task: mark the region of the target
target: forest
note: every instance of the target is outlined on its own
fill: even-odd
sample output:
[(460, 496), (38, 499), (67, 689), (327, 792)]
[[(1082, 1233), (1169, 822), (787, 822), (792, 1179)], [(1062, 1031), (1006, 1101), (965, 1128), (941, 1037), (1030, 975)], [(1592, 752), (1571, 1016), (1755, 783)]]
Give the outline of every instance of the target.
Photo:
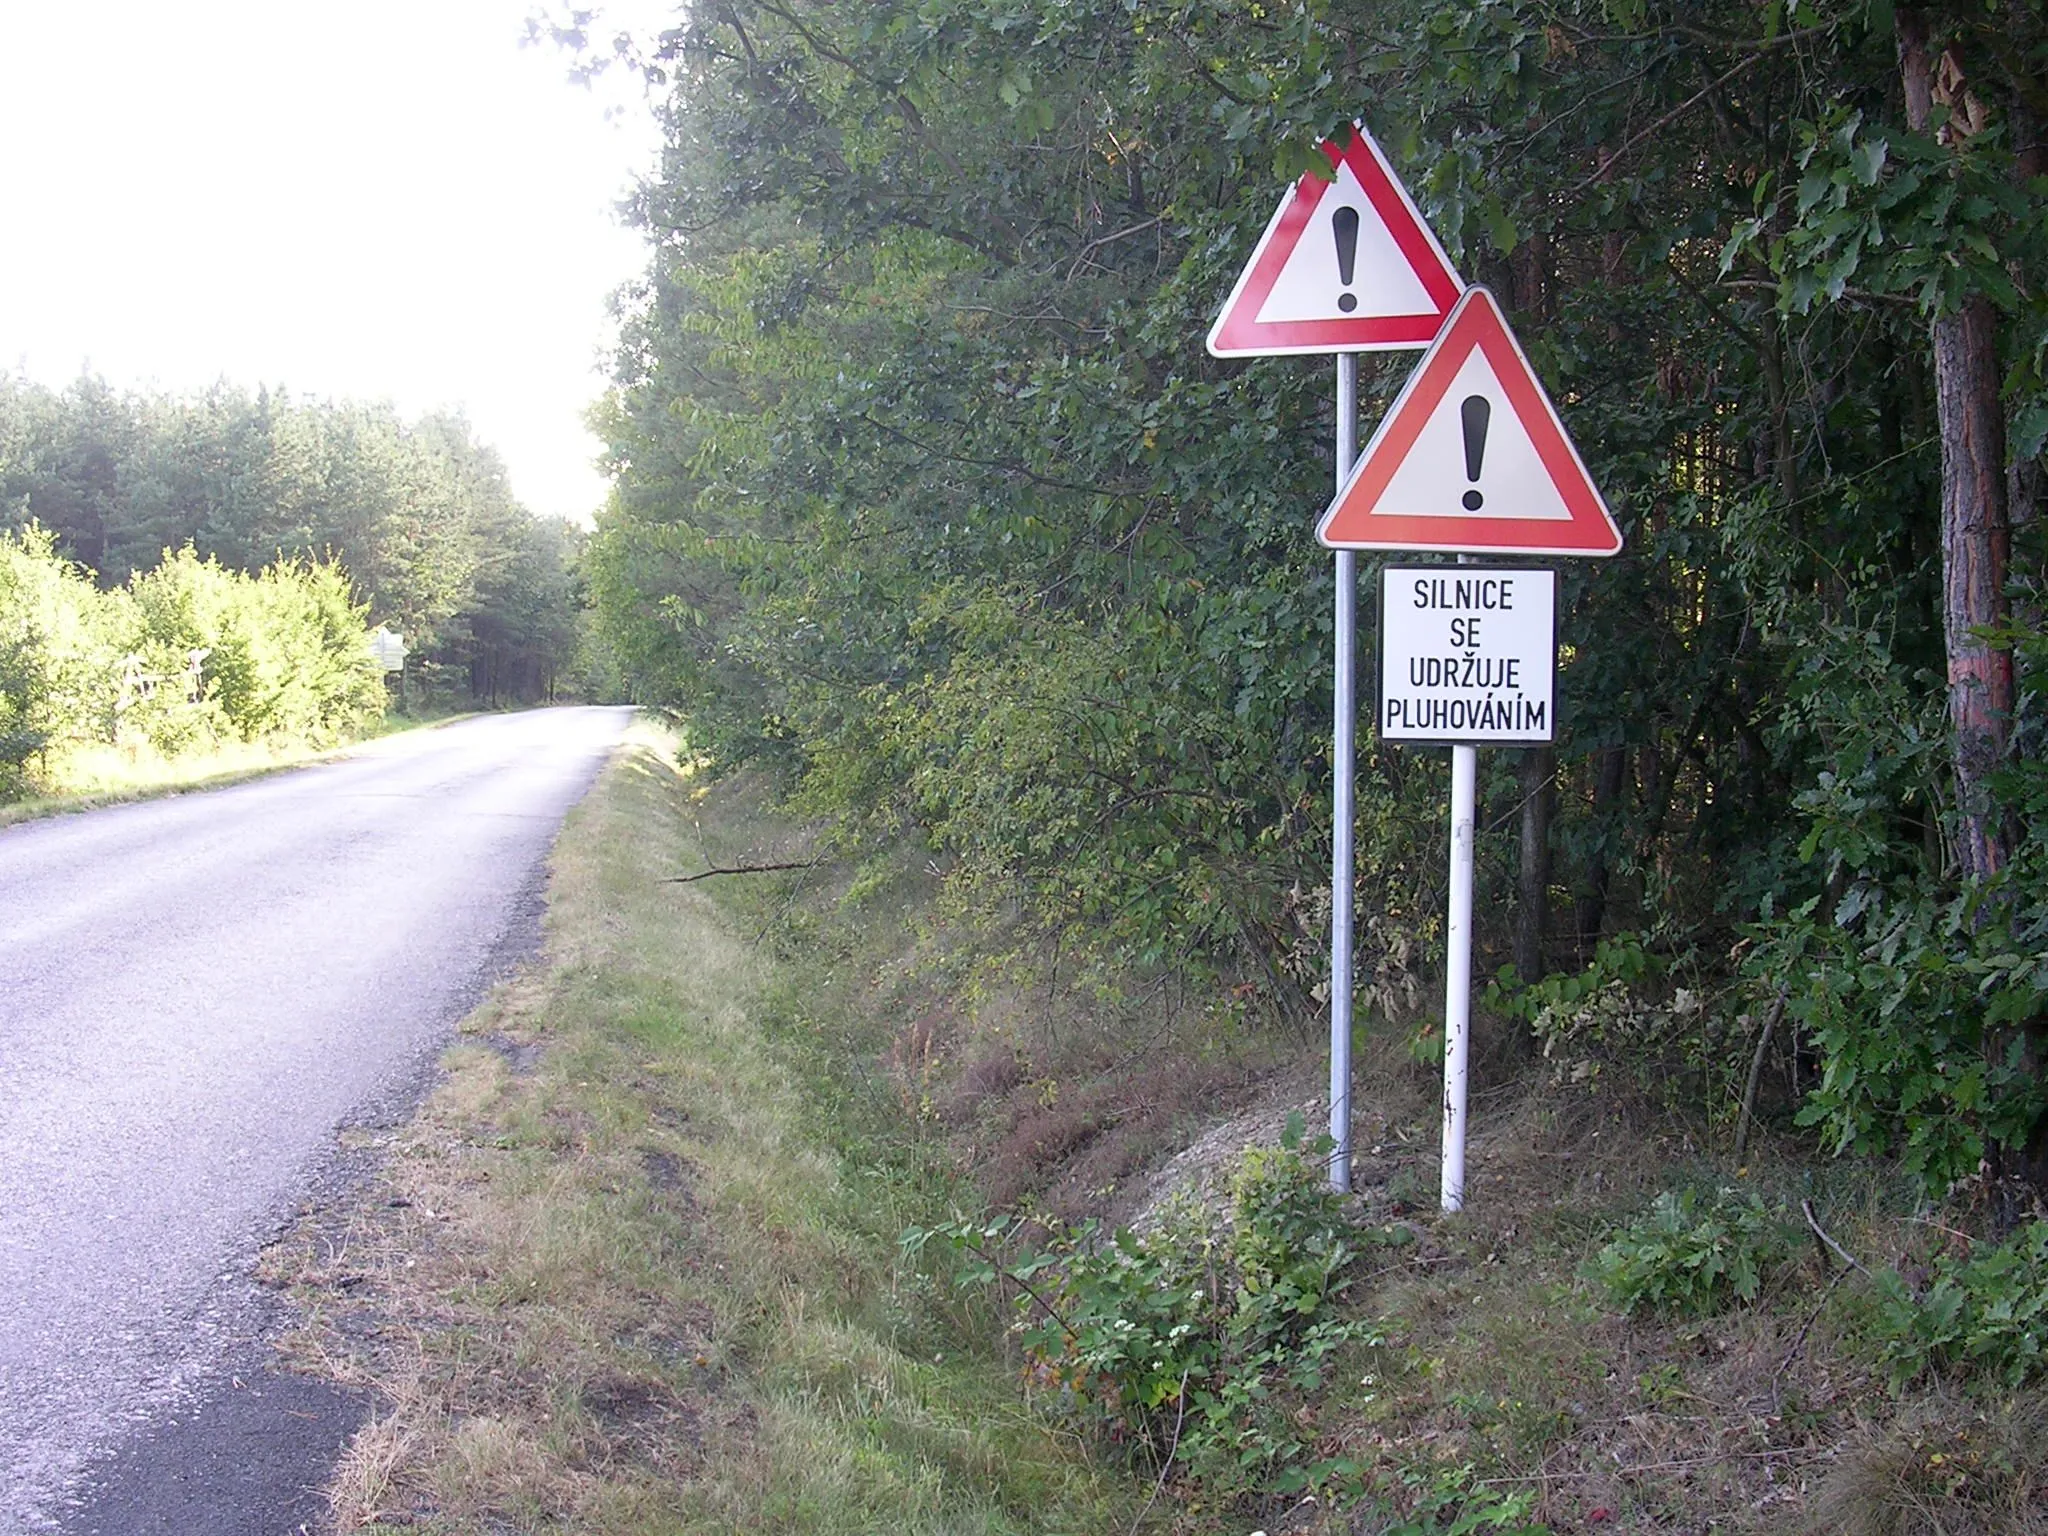
[[(1495, 1009), (1537, 1049), (1675, 1084), (1710, 1119), (1755, 1104), (1823, 1151), (1893, 1157), (1927, 1191), (2003, 1189), (2008, 1212), (2048, 1175), (2048, 1093), (2039, 1070), (2048, 974), (2048, 765), (2042, 761), (2042, 599), (2048, 31), (2039, 5), (1868, 0), (1371, 0), (888, 0), (723, 0), (650, 44), (582, 35), (589, 59), (643, 68), (664, 92), (668, 148), (632, 210), (652, 247), (602, 418), (618, 487), (586, 557), (597, 620), (640, 698), (685, 709), (706, 751), (783, 774), (850, 850), (920, 838), (961, 911), (1025, 915), (1044, 944), (1191, 977), (1258, 1025), (1317, 1013), (1329, 904), (1331, 565), (1310, 534), (1328, 499), (1334, 438), (1327, 359), (1213, 360), (1201, 340), (1280, 193), (1354, 117), (1372, 128), (1464, 277), (1497, 293), (1627, 536), (1618, 560), (1563, 563), (1560, 732), (1550, 749), (1482, 752), (1479, 891)], [(1383, 746), (1361, 730), (1359, 1002), (1409, 1019), (1442, 934), (1442, 754)], [(1413, 363), (1400, 354), (1363, 363), (1366, 433)]]
[[(124, 731), (169, 754), (214, 740), (330, 740), (385, 709), (386, 689), (356, 663), (371, 624), (402, 633), (411, 651), (396, 703), (416, 710), (551, 699), (575, 665), (581, 603), (573, 567), (584, 535), (566, 523), (534, 517), (513, 498), (502, 463), (458, 415), (404, 421), (390, 406), (318, 401), (221, 384), (197, 396), (117, 391), (89, 374), (63, 390), (0, 377), (0, 525), (11, 582), (0, 593), (10, 687), (0, 771), (21, 775), (68, 744), (112, 743)], [(292, 681), (323, 674), (279, 627), (271, 594), (303, 592), (339, 669), (314, 706), (279, 703)], [(261, 703), (245, 676), (252, 646), (268, 649)], [(162, 721), (144, 730), (139, 715), (118, 720), (146, 693)]]

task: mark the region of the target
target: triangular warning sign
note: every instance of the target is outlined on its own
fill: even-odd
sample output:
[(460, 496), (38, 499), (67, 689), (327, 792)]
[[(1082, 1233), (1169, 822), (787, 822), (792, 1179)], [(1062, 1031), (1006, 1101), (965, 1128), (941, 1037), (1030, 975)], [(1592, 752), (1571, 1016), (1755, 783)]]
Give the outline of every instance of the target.
[(1217, 357), (1422, 348), (1433, 340), (1464, 286), (1375, 141), (1356, 123), (1346, 144), (1325, 140), (1321, 147), (1336, 172), (1332, 182), (1307, 174), (1285, 195), (1207, 337), (1208, 350)]
[(1317, 528), (1318, 540), (1333, 548), (1582, 556), (1613, 556), (1623, 542), (1616, 525), (1489, 290), (1476, 286), (1466, 291), (1433, 345), (1421, 360)]

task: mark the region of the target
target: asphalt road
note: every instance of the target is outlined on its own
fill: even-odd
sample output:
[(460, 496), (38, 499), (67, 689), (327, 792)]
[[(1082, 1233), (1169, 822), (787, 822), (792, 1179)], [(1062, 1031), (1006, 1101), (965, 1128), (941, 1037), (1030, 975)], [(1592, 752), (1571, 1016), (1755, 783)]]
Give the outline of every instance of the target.
[(268, 1370), (263, 1300), (250, 1276), (257, 1249), (335, 1171), (339, 1128), (402, 1116), (455, 1023), (535, 938), (545, 856), (565, 813), (585, 791), (629, 719), (624, 709), (559, 709), (480, 719), (375, 743), (347, 759), (230, 788), (0, 829), (0, 1532), (276, 1534), (313, 1517), (318, 1482), (361, 1405)]

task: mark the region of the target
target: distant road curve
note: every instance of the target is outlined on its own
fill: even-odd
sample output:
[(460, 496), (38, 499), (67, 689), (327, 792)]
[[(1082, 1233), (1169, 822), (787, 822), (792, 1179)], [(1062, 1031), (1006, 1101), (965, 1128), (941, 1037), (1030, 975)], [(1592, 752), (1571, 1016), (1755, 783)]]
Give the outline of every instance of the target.
[[(224, 789), (0, 829), (0, 1532), (172, 1529), (203, 1513), (208, 1533), (278, 1532), (283, 1503), (264, 1510), (94, 1511), (94, 1477), (243, 1380), (223, 1381), (249, 1342), (254, 1251), (316, 1183), (344, 1123), (401, 1106), (457, 1020), (534, 934), (545, 856), (567, 810), (581, 797), (631, 718), (626, 709), (566, 708), (488, 717), (376, 742), (343, 760)], [(185, 1479), (144, 1473), (123, 1498), (157, 1499), (156, 1485)]]

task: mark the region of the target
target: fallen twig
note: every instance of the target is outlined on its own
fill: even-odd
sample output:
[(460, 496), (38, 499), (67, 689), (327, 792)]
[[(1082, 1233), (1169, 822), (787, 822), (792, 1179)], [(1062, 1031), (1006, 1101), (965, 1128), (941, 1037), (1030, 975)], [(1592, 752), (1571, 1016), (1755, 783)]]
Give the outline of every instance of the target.
[(1812, 1309), (1789, 1351), (1780, 1363), (1773, 1385), (1774, 1397), (1783, 1378), (1803, 1352), (1807, 1339), (1839, 1285), (1850, 1272), (1847, 1268), (1836, 1272), (1817, 1305)]
[(1754, 1108), (1765, 1058), (1773, 1033), (1785, 1010), (1789, 994), (1789, 984), (1781, 984), (1774, 1000), (1766, 1014), (1751, 1064), (1741, 1105), (1734, 1148), (1734, 1158), (1738, 1163), (1742, 1160), (1753, 1120)]
[(659, 883), (690, 883), (714, 876), (762, 873), (795, 870), (815, 869), (820, 861), (814, 859), (806, 861), (776, 862), (725, 867), (712, 867), (697, 873), (683, 876), (667, 877)]
[(1852, 1256), (1822, 1228), (1816, 1216), (1810, 1199), (1801, 1199), (1801, 1209), (1808, 1225), (1818, 1239), (1847, 1265), (1868, 1279), (1875, 1280), (1870, 1271)]

